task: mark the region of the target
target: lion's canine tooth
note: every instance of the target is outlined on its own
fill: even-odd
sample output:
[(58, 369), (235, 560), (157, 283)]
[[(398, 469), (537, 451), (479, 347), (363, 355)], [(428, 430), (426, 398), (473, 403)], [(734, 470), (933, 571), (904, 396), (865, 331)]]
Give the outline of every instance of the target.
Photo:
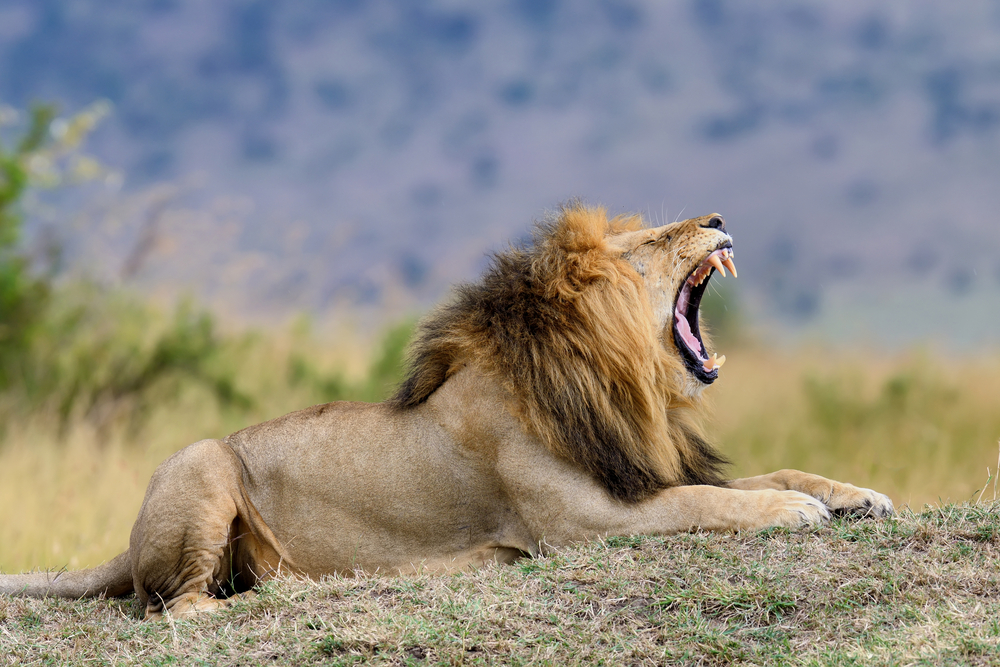
[(723, 366), (726, 360), (725, 354), (720, 358), (717, 352), (714, 355), (703, 362), (703, 367), (706, 372), (710, 372)]
[(731, 252), (730, 255), (725, 258), (722, 263), (729, 268), (732, 273), (734, 278), (738, 277), (736, 268), (734, 263), (731, 257)]
[(727, 275), (722, 261), (718, 255), (713, 254), (708, 257), (707, 261), (719, 271), (724, 278)]

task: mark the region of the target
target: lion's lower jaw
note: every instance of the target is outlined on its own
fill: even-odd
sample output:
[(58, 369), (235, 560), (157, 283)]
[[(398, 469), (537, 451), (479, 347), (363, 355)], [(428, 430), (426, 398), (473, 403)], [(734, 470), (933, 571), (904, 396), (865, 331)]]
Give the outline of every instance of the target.
[(680, 387), (681, 395), (692, 400), (700, 400), (705, 390), (709, 385), (704, 384), (684, 370), (678, 373), (678, 378), (676, 382), (676, 386)]

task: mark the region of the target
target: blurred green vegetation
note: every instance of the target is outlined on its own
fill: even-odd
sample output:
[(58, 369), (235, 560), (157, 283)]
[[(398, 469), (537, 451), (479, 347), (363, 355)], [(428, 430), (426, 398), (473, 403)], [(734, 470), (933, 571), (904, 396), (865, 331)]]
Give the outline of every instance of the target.
[(746, 341), (743, 318), (739, 306), (738, 292), (732, 280), (727, 280), (715, 275), (702, 299), (700, 307), (702, 323), (711, 335), (716, 346), (726, 347), (735, 345)]
[(859, 374), (809, 375), (804, 378), (802, 386), (809, 417), (828, 444), (843, 439), (855, 439), (876, 430), (883, 430), (887, 434), (901, 432), (938, 411), (950, 412), (955, 409), (961, 392), (939, 377), (924, 362), (912, 362), (880, 382), (874, 390), (866, 390), (863, 377)]
[[(314, 337), (294, 337), (290, 346), (284, 334), (265, 335), (259, 332), (223, 333), (211, 316), (187, 301), (166, 314), (126, 293), (102, 292), (94, 285), (79, 285), (72, 289), (55, 289), (19, 353), (16, 371), (0, 391), (0, 427), (9, 419), (40, 413), (51, 414), (62, 430), (82, 419), (100, 428), (124, 424), (135, 434), (158, 409), (179, 402), (194, 390), (215, 403), (232, 424), (242, 424), (272, 417), (302, 405), (339, 400), (379, 401), (387, 397), (402, 379), (406, 346), (415, 325), (409, 320), (388, 329), (370, 355), (372, 360), (362, 372), (349, 375), (340, 363), (332, 362)], [(273, 394), (287, 395), (298, 404), (287, 405)]]
[(414, 332), (416, 320), (407, 320), (388, 329), (377, 348), (367, 371), (362, 378), (352, 382), (346, 378), (342, 370), (326, 372), (317, 369), (314, 361), (303, 351), (294, 348), (288, 358), (288, 381), (290, 386), (310, 388), (322, 401), (351, 400), (374, 402), (388, 398), (402, 380), (406, 362), (406, 347)]
[[(274, 342), (254, 333), (222, 334), (211, 315), (189, 302), (180, 304), (172, 313), (164, 314), (124, 291), (77, 280), (71, 287), (57, 283), (54, 276), (33, 269), (31, 259), (22, 248), (23, 198), (33, 188), (58, 187), (99, 177), (107, 171), (79, 149), (106, 109), (98, 106), (63, 121), (51, 105), (37, 105), (7, 147), (0, 141), (0, 429), (10, 421), (41, 411), (52, 415), (61, 430), (78, 418), (103, 428), (124, 421), (135, 431), (157, 406), (177, 400), (194, 386), (209, 395), (222, 410), (234, 413), (237, 422), (269, 416), (266, 391), (301, 390), (304, 400), (327, 401), (346, 399), (377, 401), (386, 397), (401, 379), (404, 350), (414, 327), (411, 321), (389, 329), (367, 373), (359, 380), (348, 380), (340, 369), (329, 369), (316, 359), (315, 346), (301, 341), (289, 351), (279, 351)], [(253, 357), (266, 366), (287, 364), (286, 387), (275, 387), (246, 364)]]
[(23, 364), (49, 304), (50, 289), (47, 280), (32, 275), (28, 259), (19, 252), (23, 219), (18, 205), (29, 185), (29, 162), (48, 142), (50, 125), (56, 115), (53, 106), (40, 105), (33, 108), (27, 128), (9, 149), (0, 141), (0, 390), (7, 388), (24, 373)]
[(778, 350), (749, 347), (734, 350), (719, 382), (713, 389), (713, 400), (718, 407), (712, 430), (722, 450), (736, 464), (732, 473), (739, 476), (760, 474), (782, 468), (795, 468), (878, 489), (914, 506), (940, 499), (969, 500), (988, 479), (995, 479), (1000, 435), (1000, 413), (994, 407), (1000, 391), (1000, 355), (993, 353), (972, 359), (911, 350), (893, 355), (871, 351), (815, 349)]

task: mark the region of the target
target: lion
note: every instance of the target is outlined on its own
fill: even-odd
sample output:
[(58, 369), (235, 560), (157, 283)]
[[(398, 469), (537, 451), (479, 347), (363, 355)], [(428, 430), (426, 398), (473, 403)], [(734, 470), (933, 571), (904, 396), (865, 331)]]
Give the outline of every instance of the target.
[(0, 575), (0, 594), (79, 598), (136, 594), (147, 618), (216, 609), (266, 579), (284, 574), (316, 578), (331, 574), (447, 572), (542, 555), (556, 548), (606, 536), (820, 526), (836, 513), (884, 518), (894, 512), (890, 498), (877, 492), (790, 469), (740, 480), (723, 476), (724, 458), (708, 443), (700, 427), (703, 391), (717, 379), (725, 358), (712, 353), (699, 319), (699, 304), (713, 273), (735, 272), (732, 241), (722, 216), (714, 214), (649, 228), (638, 214), (609, 217), (604, 209), (571, 202), (537, 224), (533, 243), (499, 252), (479, 281), (459, 286), (453, 298), (421, 321), (411, 348), (410, 370), (395, 395), (384, 403), (337, 402), (311, 407), (231, 434), (191, 444), (164, 461), (153, 474), (125, 552), (100, 567), (75, 572)]

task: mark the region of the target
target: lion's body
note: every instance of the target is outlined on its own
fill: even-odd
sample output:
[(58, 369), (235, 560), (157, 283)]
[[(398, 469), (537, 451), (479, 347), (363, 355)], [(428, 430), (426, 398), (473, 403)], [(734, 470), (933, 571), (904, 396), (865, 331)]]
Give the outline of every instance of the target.
[(831, 509), (870, 509), (879, 515), (891, 512), (891, 503), (881, 494), (793, 471), (724, 483), (719, 471), (722, 461), (699, 434), (697, 419), (703, 382), (691, 376), (668, 333), (681, 285), (728, 238), (717, 215), (645, 230), (637, 218), (605, 219), (604, 211), (572, 207), (540, 232), (534, 247), (501, 254), (481, 282), (461, 288), (456, 299), (427, 318), (414, 346), (413, 369), (394, 399), (382, 404), (338, 403), (316, 406), (234, 433), (224, 440), (205, 440), (183, 449), (159, 466), (151, 481), (126, 552), (104, 566), (83, 572), (0, 575), (0, 593), (68, 596), (137, 593), (150, 615), (214, 608), (224, 596), (249, 589), (262, 579), (282, 572), (315, 577), (329, 573), (447, 571), (543, 553), (546, 549), (605, 535), (812, 525), (823, 521)]

